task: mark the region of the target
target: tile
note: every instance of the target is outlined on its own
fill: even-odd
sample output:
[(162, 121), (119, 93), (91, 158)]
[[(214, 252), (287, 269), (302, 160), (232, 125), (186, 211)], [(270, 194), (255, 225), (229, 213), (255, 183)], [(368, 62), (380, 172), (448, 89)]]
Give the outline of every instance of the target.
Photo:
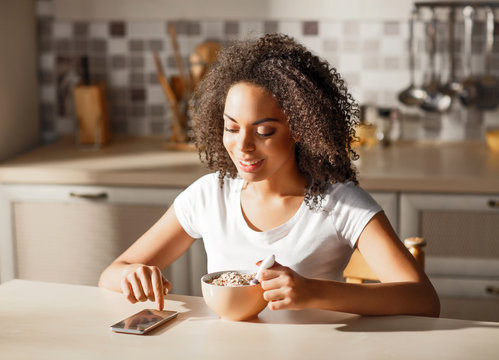
[(167, 99), (166, 101), (165, 95), (161, 87), (158, 83), (157, 80), (155, 84), (149, 84), (147, 87), (147, 103), (153, 105), (151, 104), (158, 105), (162, 105), (166, 104)]
[(109, 36), (108, 28), (109, 26), (108, 22), (100, 21), (93, 21), (89, 23), (88, 36), (88, 37), (93, 38), (108, 38)]
[(382, 59), (382, 67), (387, 70), (397, 70), (401, 68), (401, 58), (397, 56), (387, 56)]
[(146, 109), (144, 105), (145, 104), (134, 104), (128, 107), (127, 115), (129, 115), (134, 118), (144, 118), (146, 115)]
[(360, 32), (359, 27), (360, 29), (359, 23), (354, 21), (345, 21), (344, 23), (343, 21), (342, 31), (342, 35), (347, 36), (353, 37), (357, 37), (358, 36)]
[(80, 39), (79, 39), (78, 38), (73, 40), (73, 45), (75, 53), (80, 55), (89, 53), (90, 48), (89, 42), (86, 38)]
[(54, 83), (54, 79), (55, 77), (54, 72), (50, 71), (39, 71), (38, 74), (38, 78), (40, 83), (46, 85), (53, 85)]
[(111, 38), (107, 40), (108, 48), (108, 54), (112, 54), (123, 55), (128, 54), (128, 40), (124, 39), (116, 38)]
[(366, 70), (376, 70), (380, 69), (380, 60), (378, 56), (372, 55), (367, 55), (362, 57), (362, 68)]
[(196, 36), (201, 34), (201, 25), (199, 21), (189, 21), (187, 24), (186, 34), (190, 36)]
[(107, 42), (105, 38), (94, 38), (90, 40), (90, 49), (93, 53), (98, 54), (102, 54), (107, 52), (107, 46), (108, 46)]
[(160, 21), (130, 21), (126, 23), (126, 32), (128, 38), (133, 38), (146, 39), (152, 37), (158, 37), (165, 36), (164, 22)]
[(143, 102), (146, 98), (146, 92), (144, 88), (132, 88), (130, 91), (130, 100), (134, 101), (135, 102)]
[(238, 35), (239, 33), (239, 22), (235, 21), (225, 21), (224, 24), (224, 34), (227, 35)]
[(134, 69), (139, 69), (144, 67), (144, 58), (145, 57), (141, 56), (134, 55), (129, 58), (129, 66)]
[(279, 22), (275, 20), (265, 20), (263, 24), (263, 29), (264, 33), (268, 34), (271, 33), (275, 33), (279, 32)]
[(124, 21), (112, 21), (109, 25), (109, 35), (112, 37), (122, 37), (126, 36), (126, 25)]
[(69, 38), (73, 36), (73, 27), (71, 22), (65, 21), (54, 21), (52, 25), (52, 34), (55, 40), (56, 39), (65, 39)]
[[(126, 86), (127, 84), (123, 85), (125, 86), (113, 86), (113, 87), (110, 92), (111, 96), (111, 97), (116, 104), (128, 104), (129, 102), (129, 91), (130, 93), (128, 86)], [(128, 79), (126, 71), (122, 73), (125, 75), (126, 79)]]
[(255, 39), (260, 37), (264, 34), (263, 23), (262, 21), (254, 20), (244, 20), (239, 22), (239, 35), (241, 39)]
[(288, 35), (292, 37), (296, 37), (301, 35), (302, 33), (302, 26), (301, 21), (289, 20), (285, 20), (279, 23), (280, 32), (281, 32)]
[(145, 77), (143, 73), (139, 73), (133, 72), (131, 73), (129, 73), (129, 81), (130, 85), (135, 86), (139, 86), (144, 85), (145, 79)]
[(382, 36), (382, 23), (377, 21), (367, 21), (363, 22), (359, 22), (359, 36), (364, 39), (369, 39), (378, 38)]
[(390, 21), (388, 22), (384, 22), (382, 26), (383, 26), (383, 36), (396, 36), (400, 35), (400, 25), (398, 22), (394, 22)]
[(75, 130), (75, 123), (72, 118), (61, 117), (57, 117), (55, 121), (55, 130), (60, 134), (73, 134)]
[(149, 114), (154, 117), (162, 117), (165, 115), (166, 111), (165, 106), (163, 105), (150, 105), (149, 108)]
[(50, 52), (46, 53), (41, 53), (39, 56), (39, 69), (49, 71), (54, 70), (55, 66), (55, 59), (54, 54), (53, 52)]
[(110, 85), (114, 87), (123, 87), (128, 86), (128, 79), (129, 81), (128, 71), (125, 69), (113, 69), (113, 70), (109, 72), (109, 77)]
[(73, 31), (74, 37), (80, 38), (83, 37), (87, 37), (88, 35), (89, 30), (89, 26), (87, 22), (76, 22), (74, 23), (73, 24)]
[(111, 58), (111, 66), (113, 70), (118, 69), (122, 69), (126, 67), (126, 57), (123, 55), (112, 55)]
[(45, 37), (43, 38), (39, 38), (38, 41), (38, 51), (42, 53), (47, 52), (51, 52), (54, 50), (54, 46), (53, 41), (51, 37)]
[(163, 40), (159, 39), (152, 39), (147, 41), (147, 49), (151, 51), (163, 51), (164, 45)]
[(106, 71), (107, 69), (108, 62), (108, 58), (104, 56), (96, 56), (94, 55), (89, 58), (89, 63), (91, 71), (92, 72), (99, 72)]
[(52, 17), (53, 15), (53, 2), (51, 1), (44, 1), (39, 0), (35, 1), (35, 8), (36, 16), (39, 17)]
[(157, 135), (158, 134), (165, 134), (166, 130), (167, 132), (167, 127), (165, 121), (151, 121), (150, 126), (150, 130), (151, 134)]
[(403, 39), (396, 37), (383, 37), (382, 39), (381, 37), (380, 48), (381, 54), (386, 55), (398, 55), (402, 53), (405, 53), (406, 51), (405, 43)]
[(342, 36), (342, 26), (340, 22), (336, 21), (321, 21), (319, 24), (319, 33), (323, 36), (329, 38), (336, 39), (340, 39)]
[(339, 50), (339, 41), (336, 39), (329, 39), (327, 38), (323, 40), (323, 48), (325, 52), (338, 52)]
[(37, 22), (38, 37), (52, 37), (53, 20), (49, 18), (39, 18), (38, 17)]
[(131, 39), (133, 40), (129, 40), (129, 41), (128, 47), (130, 52), (142, 52), (144, 49), (145, 45), (143, 40)]
[(316, 21), (303, 21), (302, 24), (302, 34), (306, 36), (314, 36), (319, 35), (319, 29), (318, 22)]
[(360, 55), (358, 54), (342, 54), (339, 60), (338, 69), (342, 72), (354, 72), (361, 71), (362, 69), (362, 59)]
[(208, 38), (219, 39), (221, 39), (224, 34), (224, 22), (221, 21), (205, 20), (201, 22), (202, 33)]
[(73, 50), (72, 43), (69, 39), (59, 39), (55, 41), (55, 50), (60, 54), (66, 54), (72, 51)]
[(125, 121), (112, 121), (110, 125), (111, 126), (111, 130), (113, 134), (127, 134), (129, 133), (128, 124), (125, 119)]
[(355, 40), (344, 39), (344, 40), (342, 43), (342, 52), (345, 53), (360, 53), (360, 45), (359, 41)]
[(379, 53), (380, 47), (380, 43), (379, 39), (374, 38), (372, 39), (366, 39), (362, 41), (362, 52), (365, 53)]
[(132, 119), (127, 121), (127, 134), (140, 136), (151, 135), (150, 132), (150, 128), (148, 123), (145, 119), (135, 118), (137, 119)]

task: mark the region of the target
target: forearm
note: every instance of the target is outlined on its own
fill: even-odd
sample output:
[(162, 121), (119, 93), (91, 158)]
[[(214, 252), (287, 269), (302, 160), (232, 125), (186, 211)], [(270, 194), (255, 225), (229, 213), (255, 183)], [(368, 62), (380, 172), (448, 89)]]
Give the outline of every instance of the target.
[(369, 284), (357, 284), (311, 279), (309, 281), (310, 307), (353, 313), (363, 315), (414, 315), (439, 317), (440, 305), (438, 297), (431, 285), (424, 282), (393, 282)]
[(126, 271), (128, 271), (131, 265), (125, 262), (119, 261), (115, 261), (104, 270), (100, 277), (98, 285), (100, 287), (119, 292), (122, 292), (121, 283), (123, 277)]

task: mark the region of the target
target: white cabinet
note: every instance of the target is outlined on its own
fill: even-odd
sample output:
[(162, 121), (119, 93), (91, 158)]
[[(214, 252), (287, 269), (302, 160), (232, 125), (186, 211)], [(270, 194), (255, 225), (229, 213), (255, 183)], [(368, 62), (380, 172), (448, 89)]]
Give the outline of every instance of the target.
[[(53, 185), (0, 185), (0, 274), (2, 282), (15, 278), (92, 285), (96, 285), (100, 274), (105, 267), (144, 232), (165, 212), (181, 189), (177, 188), (143, 188)], [(165, 270), (165, 274), (174, 284), (173, 292), (179, 294), (200, 295), (199, 277), (206, 271), (206, 261), (202, 241), (196, 241), (190, 250)]]
[[(442, 302), (442, 316), (453, 316), (457, 314), (464, 318), (469, 318), (499, 321), (499, 312), (490, 313), (491, 306), (499, 310), (499, 295), (490, 293), (486, 288), (499, 289), (499, 206), (499, 195), (419, 194), (400, 194), (400, 236), (418, 235), (427, 239), (426, 256), (426, 271), (440, 296), (445, 299)], [(468, 313), (463, 307), (468, 307), (474, 314)]]

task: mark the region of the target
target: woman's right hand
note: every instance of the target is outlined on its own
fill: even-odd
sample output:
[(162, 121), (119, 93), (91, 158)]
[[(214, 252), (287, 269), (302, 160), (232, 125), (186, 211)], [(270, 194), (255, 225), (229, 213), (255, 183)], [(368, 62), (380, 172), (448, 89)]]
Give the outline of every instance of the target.
[(164, 297), (171, 288), (171, 284), (162, 274), (160, 269), (156, 266), (150, 266), (142, 264), (131, 264), (126, 267), (124, 271), (121, 283), (121, 289), (127, 300), (134, 304), (135, 303), (149, 300), (156, 302), (158, 310), (163, 310), (164, 306)]

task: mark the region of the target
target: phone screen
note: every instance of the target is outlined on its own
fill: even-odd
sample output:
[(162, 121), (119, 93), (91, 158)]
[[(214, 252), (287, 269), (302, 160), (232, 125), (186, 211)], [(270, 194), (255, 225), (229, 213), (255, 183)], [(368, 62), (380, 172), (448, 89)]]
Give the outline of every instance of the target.
[(112, 331), (119, 332), (135, 334), (143, 334), (170, 320), (174, 318), (179, 314), (175, 311), (161, 311), (149, 309), (145, 309), (115, 324), (110, 327)]

